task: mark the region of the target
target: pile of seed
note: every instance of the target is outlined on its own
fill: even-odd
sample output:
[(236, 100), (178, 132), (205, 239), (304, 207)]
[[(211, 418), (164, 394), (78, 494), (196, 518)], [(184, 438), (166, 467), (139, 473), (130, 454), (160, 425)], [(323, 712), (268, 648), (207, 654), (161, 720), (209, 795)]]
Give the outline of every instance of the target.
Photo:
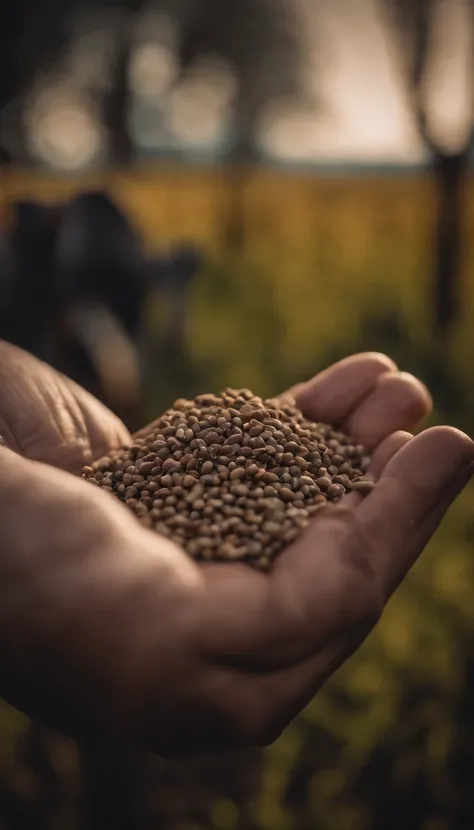
[(329, 426), (307, 420), (291, 399), (262, 400), (249, 391), (226, 388), (221, 395), (203, 394), (192, 400), (180, 399), (158, 420), (135, 436), (133, 444), (83, 469), (82, 477), (115, 495), (146, 525), (182, 546), (189, 555), (199, 560), (244, 560), (265, 570), (284, 547), (296, 539), (311, 517), (329, 501), (336, 501), (354, 489), (366, 494), (374, 485), (364, 475), (370, 460), (362, 446), (356, 445), (345, 435)]

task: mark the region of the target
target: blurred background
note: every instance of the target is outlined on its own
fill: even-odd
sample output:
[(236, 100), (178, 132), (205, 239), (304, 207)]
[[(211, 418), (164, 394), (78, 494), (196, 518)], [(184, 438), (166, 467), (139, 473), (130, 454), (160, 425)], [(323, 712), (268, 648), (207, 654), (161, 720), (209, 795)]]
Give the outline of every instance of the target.
[[(474, 432), (474, 281), (472, 277), (474, 213), (474, 3), (470, 0), (213, 0), (167, 0), (122, 2), (6, 0), (0, 20), (0, 337), (26, 348), (85, 385), (116, 411), (132, 430), (153, 418), (177, 397), (244, 384), (265, 397), (309, 376), (335, 360), (360, 350), (383, 350), (428, 383), (437, 402), (432, 422), (448, 422)], [(267, 750), (174, 762), (73, 742), (29, 722), (7, 706), (0, 708), (0, 827), (10, 830), (464, 830), (474, 827), (474, 489), (459, 498), (426, 553), (390, 604), (379, 628), (275, 745)]]

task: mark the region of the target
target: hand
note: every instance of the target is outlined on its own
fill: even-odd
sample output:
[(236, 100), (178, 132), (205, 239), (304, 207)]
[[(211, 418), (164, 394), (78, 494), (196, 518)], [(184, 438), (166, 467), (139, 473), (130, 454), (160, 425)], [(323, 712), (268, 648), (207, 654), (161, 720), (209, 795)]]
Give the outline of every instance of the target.
[(447, 427), (430, 429), (413, 439), (408, 433), (430, 409), (429, 395), (417, 380), (400, 372), (387, 357), (371, 354), (349, 358), (292, 391), (306, 415), (340, 425), (372, 451), (372, 472), (380, 479), (374, 491), (364, 499), (353, 494), (321, 511), (301, 538), (283, 553), (268, 576), (240, 564), (198, 566), (176, 546), (142, 527), (117, 500), (64, 470), (78, 473), (83, 464), (128, 440), (127, 432), (118, 420), (82, 390), (18, 349), (0, 344), (0, 431), (9, 449), (0, 450), (0, 647), (2, 655), (0, 693), (28, 714), (74, 736), (130, 743), (168, 756), (271, 742), (367, 635), (380, 616), (385, 603), (420, 554), (451, 503), (473, 473), (474, 445), (467, 436)]

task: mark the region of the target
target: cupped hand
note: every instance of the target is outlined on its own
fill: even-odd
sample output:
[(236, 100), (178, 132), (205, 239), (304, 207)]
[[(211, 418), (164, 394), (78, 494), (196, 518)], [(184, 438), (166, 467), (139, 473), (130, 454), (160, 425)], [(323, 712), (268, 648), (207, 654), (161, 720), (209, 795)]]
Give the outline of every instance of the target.
[(178, 547), (142, 527), (117, 500), (69, 473), (79, 473), (82, 465), (127, 442), (129, 435), (121, 423), (86, 392), (22, 351), (0, 343), (0, 432), (7, 447), (0, 451), (0, 642), (0, 694), (29, 714), (72, 735), (133, 744), (169, 756), (271, 742), (363, 640), (377, 622), (389, 597), (419, 556), (449, 506), (474, 472), (474, 444), (463, 434), (447, 427), (430, 429), (413, 439), (410, 433), (431, 408), (429, 394), (416, 379), (399, 371), (389, 358), (376, 354), (355, 355), (291, 391), (306, 416), (339, 425), (370, 450), (377, 487), (365, 498), (352, 494), (321, 510), (298, 541), (282, 553), (270, 574), (257, 573), (242, 564), (196, 566)]

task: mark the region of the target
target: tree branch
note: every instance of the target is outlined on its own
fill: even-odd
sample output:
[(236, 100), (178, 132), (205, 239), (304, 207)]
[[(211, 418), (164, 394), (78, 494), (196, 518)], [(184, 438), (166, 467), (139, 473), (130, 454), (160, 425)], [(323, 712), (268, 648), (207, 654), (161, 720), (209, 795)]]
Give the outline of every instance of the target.
[[(469, 158), (474, 152), (474, 48), (471, 48), (471, 66), (469, 69), (469, 76), (471, 79), (471, 127), (466, 146), (466, 151)], [(469, 0), (468, 7), (470, 14), (472, 46), (474, 46), (474, 0)]]
[(428, 151), (434, 156), (444, 155), (443, 149), (439, 146), (430, 131), (428, 108), (423, 87), (429, 58), (432, 31), (433, 13), (438, 0), (388, 0), (388, 4), (392, 7), (399, 31), (402, 37), (402, 50), (406, 55), (405, 66), (401, 71), (407, 82), (410, 103), (420, 136)]
[(412, 107), (417, 124), (419, 134), (428, 151), (434, 156), (438, 156), (443, 154), (443, 150), (433, 137), (429, 128), (429, 121), (425, 105), (419, 90), (414, 90), (412, 97)]

